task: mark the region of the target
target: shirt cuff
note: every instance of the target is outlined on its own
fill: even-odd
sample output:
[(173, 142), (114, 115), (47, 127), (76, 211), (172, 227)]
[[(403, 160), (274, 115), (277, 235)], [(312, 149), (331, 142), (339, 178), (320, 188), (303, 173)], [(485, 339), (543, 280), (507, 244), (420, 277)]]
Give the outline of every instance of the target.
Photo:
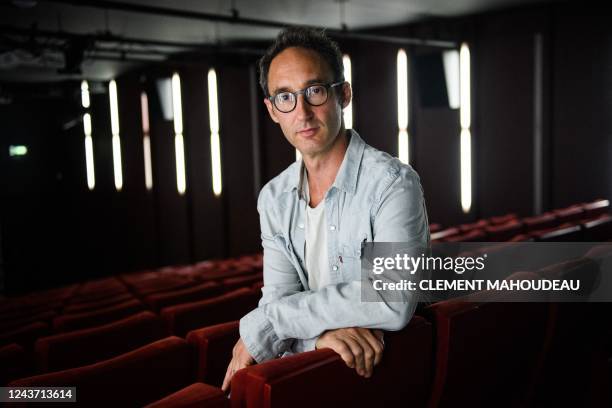
[(241, 338), (249, 353), (254, 359), (258, 363), (275, 358), (281, 355), (284, 351), (285, 342), (280, 340), (273, 329), (272, 325), (266, 317), (263, 308), (256, 308), (243, 317), (240, 321), (239, 329)]
[(319, 336), (316, 337), (308, 339), (296, 339), (296, 340), (293, 346), (293, 350), (297, 353), (299, 353), (316, 350), (315, 349), (316, 347), (316, 343), (319, 337)]

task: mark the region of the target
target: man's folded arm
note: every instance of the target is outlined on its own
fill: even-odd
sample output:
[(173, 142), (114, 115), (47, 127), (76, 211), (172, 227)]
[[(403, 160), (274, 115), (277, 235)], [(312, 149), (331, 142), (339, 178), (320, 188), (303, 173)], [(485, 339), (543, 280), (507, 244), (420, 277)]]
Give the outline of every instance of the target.
[[(403, 292), (404, 302), (385, 302), (382, 298), (377, 302), (361, 302), (361, 284), (359, 280), (327, 286), (317, 291), (300, 292), (297, 286), (300, 282), (292, 265), (292, 278), (285, 267), (266, 263), (264, 267), (270, 268), (264, 273), (272, 279), (259, 307), (241, 319), (240, 328), (241, 336), (251, 355), (259, 362), (274, 358), (291, 348), (291, 341), (297, 339), (296, 351), (312, 350), (318, 336), (327, 330), (351, 327), (359, 327), (388, 330), (400, 330), (410, 321), (418, 300), (409, 293)], [(417, 247), (429, 246), (429, 237), (422, 190), (417, 176), (410, 177), (398, 177), (390, 185), (373, 209), (374, 240), (382, 242), (405, 242)], [(264, 261), (270, 253), (269, 261), (282, 263), (281, 257), (291, 264), (274, 246), (274, 242), (264, 238)]]

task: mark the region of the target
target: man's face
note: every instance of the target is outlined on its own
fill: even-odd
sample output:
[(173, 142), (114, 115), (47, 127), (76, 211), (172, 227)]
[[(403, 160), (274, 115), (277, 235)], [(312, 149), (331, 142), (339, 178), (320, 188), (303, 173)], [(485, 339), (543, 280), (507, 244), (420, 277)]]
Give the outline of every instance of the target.
[[(333, 145), (336, 140), (342, 125), (342, 108), (347, 105), (350, 100), (350, 87), (347, 84), (328, 90), (328, 100), (321, 106), (312, 106), (305, 101), (303, 94), (298, 95), (296, 107), (293, 111), (286, 113), (278, 111), (269, 99), (264, 100), (272, 120), (280, 125), (283, 132), (288, 141), (304, 155), (312, 156), (328, 151)], [(314, 51), (302, 48), (292, 47), (284, 50), (273, 59), (270, 66), (268, 76), (268, 90), (272, 96), (284, 91), (295, 92), (314, 84), (331, 84), (334, 79), (331, 69), (322, 57)], [(342, 97), (338, 99), (338, 93), (343, 93)]]

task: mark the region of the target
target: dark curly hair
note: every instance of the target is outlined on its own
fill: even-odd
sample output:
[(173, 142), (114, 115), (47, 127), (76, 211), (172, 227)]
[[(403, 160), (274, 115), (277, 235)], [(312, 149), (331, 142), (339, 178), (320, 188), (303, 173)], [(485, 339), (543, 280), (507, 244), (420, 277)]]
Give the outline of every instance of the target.
[(342, 58), (342, 54), (337, 43), (329, 38), (324, 31), (305, 27), (290, 27), (282, 30), (278, 35), (274, 43), (268, 49), (259, 62), (259, 82), (265, 96), (269, 96), (268, 83), (268, 75), (271, 62), (276, 56), (284, 50), (291, 47), (299, 47), (315, 51), (327, 62), (332, 71), (334, 82), (344, 81), (344, 76)]

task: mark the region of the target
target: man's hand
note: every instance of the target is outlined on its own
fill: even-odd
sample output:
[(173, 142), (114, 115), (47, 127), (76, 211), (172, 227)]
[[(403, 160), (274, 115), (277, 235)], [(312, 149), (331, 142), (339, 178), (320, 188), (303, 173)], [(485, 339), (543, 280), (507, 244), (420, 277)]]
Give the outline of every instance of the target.
[(235, 345), (232, 352), (232, 360), (228, 366), (222, 387), (223, 392), (229, 389), (233, 375), (239, 370), (255, 363), (254, 359), (249, 353), (241, 338), (240, 338)]
[(316, 348), (330, 348), (340, 355), (349, 368), (355, 368), (357, 374), (368, 378), (372, 375), (373, 367), (379, 363), (382, 357), (383, 347), (382, 337), (383, 337), (382, 331), (362, 328), (343, 328), (325, 332), (318, 339), (316, 343)]

